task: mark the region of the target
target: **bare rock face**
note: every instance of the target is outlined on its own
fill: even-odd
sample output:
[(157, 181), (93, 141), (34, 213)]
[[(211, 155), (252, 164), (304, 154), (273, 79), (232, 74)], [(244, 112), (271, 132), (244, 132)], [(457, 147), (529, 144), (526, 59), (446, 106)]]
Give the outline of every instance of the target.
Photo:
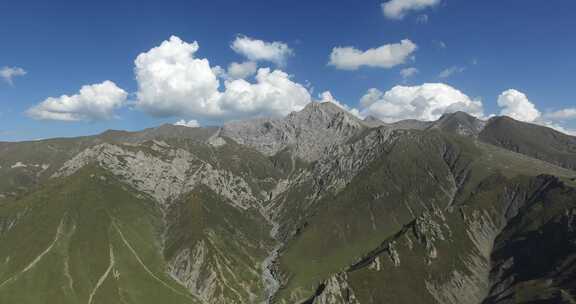
[(240, 144), (251, 146), (266, 155), (271, 156), (287, 148), (291, 149), (296, 157), (311, 162), (319, 159), (327, 146), (340, 144), (359, 134), (369, 126), (346, 111), (331, 103), (310, 103), (306, 108), (299, 112), (294, 112), (282, 119), (261, 119), (228, 123), (224, 125), (222, 135), (231, 138)]
[(322, 285), (320, 290), (318, 290), (319, 294), (313, 300), (312, 304), (361, 304), (356, 298), (353, 291), (349, 285), (347, 281), (347, 273), (341, 273), (333, 276), (323, 285)]
[(102, 144), (87, 149), (68, 161), (64, 165), (54, 176), (69, 176), (81, 168), (91, 163), (96, 163), (121, 178), (136, 189), (148, 194), (157, 200), (161, 205), (165, 205), (180, 195), (190, 191), (200, 184), (204, 185), (226, 198), (236, 207), (246, 209), (254, 205), (257, 201), (248, 184), (242, 177), (236, 176), (230, 171), (218, 169), (187, 151), (179, 148), (170, 147), (164, 142), (154, 141), (149, 147), (135, 146), (126, 146), (110, 144)]
[(327, 148), (323, 156), (317, 162), (313, 168), (312, 172), (315, 179), (315, 189), (317, 193), (328, 191), (337, 194), (341, 190), (356, 176), (358, 172), (364, 168), (378, 156), (397, 139), (402, 135), (402, 131), (395, 131), (391, 129), (381, 128), (382, 129), (373, 130), (365, 136), (351, 144), (334, 145)]

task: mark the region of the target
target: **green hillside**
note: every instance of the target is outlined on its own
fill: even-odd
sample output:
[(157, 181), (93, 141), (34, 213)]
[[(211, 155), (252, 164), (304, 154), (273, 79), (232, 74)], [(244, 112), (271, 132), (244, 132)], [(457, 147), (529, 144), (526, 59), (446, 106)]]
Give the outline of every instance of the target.
[(67, 178), (51, 181), (39, 189), (21, 198), (2, 202), (0, 212), (2, 220), (14, 223), (0, 233), (0, 258), (3, 262), (0, 273), (0, 303), (7, 303), (187, 303), (199, 303), (187, 290), (166, 274), (159, 236), (161, 220), (161, 214), (153, 201), (119, 182), (115, 177), (96, 167), (87, 167)]
[[(315, 304), (445, 303), (454, 304), (529, 303), (574, 303), (576, 296), (576, 247), (576, 172), (571, 169), (574, 137), (559, 135), (544, 127), (494, 119), (485, 123), (460, 112), (426, 124), (426, 128), (370, 126), (332, 106), (316, 105), (300, 113), (293, 113), (285, 120), (258, 120), (234, 124), (247, 129), (227, 129), (233, 138), (217, 127), (204, 129), (167, 126), (136, 132), (108, 131), (98, 136), (0, 144), (0, 303), (37, 304), (83, 303), (106, 304), (186, 303), (207, 304), (250, 303)], [(544, 141), (527, 137), (528, 133), (547, 137)]]

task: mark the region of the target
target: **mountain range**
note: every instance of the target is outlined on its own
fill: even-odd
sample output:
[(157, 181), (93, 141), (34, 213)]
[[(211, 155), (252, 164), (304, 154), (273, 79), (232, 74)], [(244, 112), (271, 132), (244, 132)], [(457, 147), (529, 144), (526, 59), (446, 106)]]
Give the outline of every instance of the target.
[(331, 103), (310, 103), (302, 110), (277, 119), (266, 118), (229, 122), (220, 127), (194, 128), (170, 125), (133, 132), (109, 130), (100, 135), (21, 142), (0, 142), (0, 303), (36, 304), (259, 303), (333, 304), (428, 303), (478, 304), (505, 303), (576, 303), (576, 138), (542, 126), (502, 116), (482, 121), (463, 112), (447, 113), (435, 122), (408, 120), (387, 124), (371, 116), (363, 120)]

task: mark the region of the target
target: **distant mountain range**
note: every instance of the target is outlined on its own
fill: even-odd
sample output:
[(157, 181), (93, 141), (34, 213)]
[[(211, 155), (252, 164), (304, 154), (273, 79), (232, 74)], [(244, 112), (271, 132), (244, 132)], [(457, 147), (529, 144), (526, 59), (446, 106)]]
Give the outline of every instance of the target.
[(322, 304), (443, 303), (463, 304), (516, 303), (576, 303), (576, 138), (542, 126), (520, 122), (504, 116), (482, 121), (462, 112), (446, 114), (433, 123), (411, 120), (388, 124), (371, 117), (361, 120), (331, 103), (310, 103), (306, 108), (280, 119), (259, 119), (226, 123), (222, 127), (200, 128), (166, 125), (137, 132), (107, 131), (99, 135), (13, 143), (0, 142), (0, 303), (29, 304), (168, 304), (271, 303)]

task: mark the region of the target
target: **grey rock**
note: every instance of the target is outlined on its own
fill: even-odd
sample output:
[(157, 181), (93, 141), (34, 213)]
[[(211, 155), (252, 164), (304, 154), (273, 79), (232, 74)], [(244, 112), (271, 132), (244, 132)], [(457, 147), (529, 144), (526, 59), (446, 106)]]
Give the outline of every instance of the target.
[(370, 126), (346, 111), (331, 103), (325, 103), (310, 103), (301, 112), (294, 112), (281, 119), (259, 119), (226, 123), (223, 127), (222, 135), (230, 138), (238, 143), (250, 146), (266, 155), (271, 156), (287, 148), (291, 150), (300, 159), (311, 162), (320, 158), (327, 147), (344, 143)]

